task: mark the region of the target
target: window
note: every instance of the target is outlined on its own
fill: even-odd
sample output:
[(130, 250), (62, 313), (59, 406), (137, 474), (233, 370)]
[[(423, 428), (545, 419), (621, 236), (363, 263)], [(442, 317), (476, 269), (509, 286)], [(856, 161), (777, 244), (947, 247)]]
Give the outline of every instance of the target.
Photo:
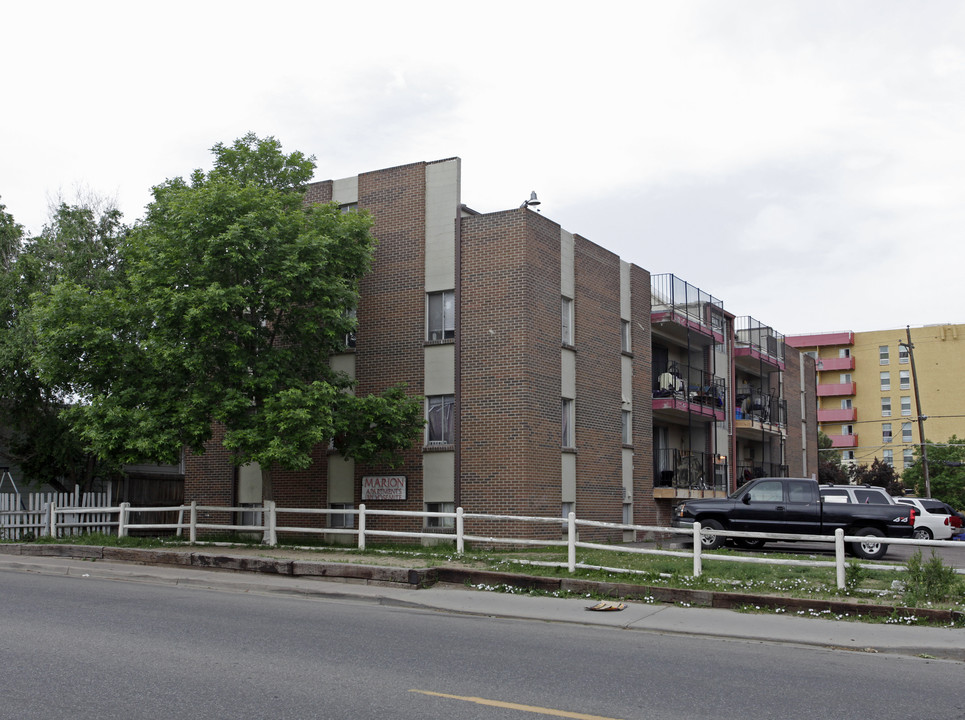
[(891, 397), (881, 397), (881, 415), (884, 417), (891, 417)]
[(358, 202), (352, 203), (347, 203), (339, 205), (339, 209), (341, 213), (358, 212)]
[[(354, 514), (350, 513), (331, 513), (329, 516), (329, 527), (336, 528), (354, 528)], [(330, 503), (329, 508), (335, 510), (354, 510), (354, 505), (351, 503)]]
[(899, 364), (907, 364), (909, 361), (909, 351), (907, 347), (903, 345), (899, 345)]
[(627, 525), (633, 525), (633, 507), (632, 503), (623, 502), (622, 517), (622, 524)]
[[(430, 528), (453, 528), (455, 524), (455, 518), (451, 517), (425, 517), (425, 527)], [(425, 503), (425, 512), (436, 513), (455, 513), (455, 508), (454, 503), (448, 502), (441, 502), (437, 503)]]
[(899, 385), (900, 389), (910, 389), (910, 378), (908, 370), (899, 370)]
[(627, 445), (632, 444), (632, 412), (628, 410), (621, 410), (622, 444)]
[(854, 461), (855, 457), (855, 450), (845, 450), (842, 456), (843, 460), (850, 461)]
[(574, 343), (574, 334), (573, 330), (574, 320), (574, 315), (573, 300), (569, 298), (563, 297), (561, 303), (562, 339), (562, 344), (572, 346)]
[(887, 449), (883, 451), (883, 457), (882, 459), (884, 464), (894, 467), (894, 463), (893, 450)]
[(567, 521), (570, 512), (575, 512), (575, 502), (562, 502), (561, 505), (561, 516), (565, 522)]
[[(890, 505), (887, 493), (881, 490), (861, 489), (855, 489), (855, 499), (857, 503), (866, 504), (879, 504)], [(891, 452), (889, 449), (884, 452)]]
[(910, 443), (913, 441), (912, 434), (912, 428), (910, 422), (902, 422), (902, 443)]
[(841, 373), (839, 376), (839, 380), (840, 384), (848, 384), (852, 382), (852, 375), (849, 373)]
[[(347, 348), (356, 348), (356, 332), (354, 329), (353, 331), (346, 333), (344, 337), (344, 346)], [(346, 316), (354, 321), (357, 321), (357, 310), (353, 308), (346, 311)]]
[(779, 503), (784, 501), (783, 485), (781, 481), (765, 481), (757, 484), (751, 490), (749, 499), (753, 502), (775, 502)]
[(562, 424), (561, 441), (562, 447), (566, 448), (570, 448), (574, 447), (574, 428), (573, 428), (575, 416), (574, 409), (574, 400), (567, 398), (562, 398), (561, 405)]
[(427, 293), (427, 340), (435, 341), (454, 338), (455, 314), (454, 291), (443, 291)]
[(849, 425), (841, 425), (841, 434), (844, 435), (849, 435), (847, 436), (853, 435), (853, 425), (847, 424)]
[(890, 372), (885, 371), (880, 373), (880, 390), (885, 391), (890, 390)]
[(428, 396), (426, 400), (427, 406), (427, 444), (453, 444), (453, 436), (454, 395), (439, 395), (437, 396)]
[(844, 398), (840, 400), (840, 405), (841, 409), (852, 409), (853, 405), (853, 402), (851, 398)]
[(842, 359), (850, 358), (850, 348), (839, 348), (839, 352), (838, 357)]
[(882, 443), (890, 443), (892, 440), (892, 427), (890, 423), (883, 423), (881, 427), (882, 427)]
[(903, 462), (904, 468), (909, 468), (913, 466), (914, 462), (914, 451), (910, 448), (906, 448), (903, 452)]
[(903, 396), (900, 398), (901, 406), (901, 416), (911, 416), (911, 400), (910, 396)]
[(621, 320), (621, 351), (625, 353), (631, 353), (631, 323), (627, 320)]
[(889, 348), (886, 344), (882, 346), (879, 346), (879, 365), (889, 365)]

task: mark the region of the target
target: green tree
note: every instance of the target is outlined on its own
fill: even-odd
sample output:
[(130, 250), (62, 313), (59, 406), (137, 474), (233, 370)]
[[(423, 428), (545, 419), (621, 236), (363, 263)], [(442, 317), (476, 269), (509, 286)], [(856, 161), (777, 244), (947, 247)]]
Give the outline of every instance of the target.
[(50, 219), (39, 237), (27, 239), (11, 217), (0, 209), (0, 260), (3, 272), (0, 282), (0, 435), (7, 461), (18, 465), (29, 483), (46, 483), (61, 491), (71, 490), (75, 484), (88, 489), (96, 479), (106, 475), (108, 468), (86, 449), (63, 415), (69, 395), (62, 387), (44, 382), (38, 375), (29, 355), (34, 339), (29, 319), (33, 302), (60, 281), (72, 278), (95, 288), (111, 281), (116, 273), (116, 249), (124, 230), (119, 211), (110, 207), (100, 209), (88, 199), (88, 204), (70, 206), (63, 202), (52, 210)]
[(369, 268), (375, 245), (367, 213), (341, 213), (336, 205), (306, 205), (303, 188), (315, 169), (314, 159), (298, 153), (284, 154), (278, 141), (249, 134), (230, 145), (214, 145), (214, 167), (208, 172), (194, 171), (189, 183), (178, 177), (155, 187), (146, 216), (123, 241), (120, 250), (121, 281), (103, 289), (70, 279), (55, 286), (35, 314), (38, 339), (36, 358), (48, 380), (67, 385), (82, 401), (70, 409), (70, 418), (97, 455), (123, 461), (175, 461), (185, 445), (200, 454), (217, 426), (236, 463), (258, 462), (262, 468), (264, 499), (273, 499), (271, 468), (304, 469), (312, 463), (312, 448), (333, 438), (337, 449), (361, 462), (393, 462), (399, 449), (409, 446), (422, 423), (422, 402), (393, 387), (379, 396), (355, 397), (351, 379), (331, 368), (329, 356), (344, 349), (345, 335), (354, 330), (359, 281)]
[(892, 465), (875, 458), (870, 467), (866, 465), (858, 465), (850, 467), (851, 481), (857, 484), (865, 484), (885, 488), (891, 495), (902, 495), (904, 490), (899, 477)]
[(830, 437), (821, 431), (818, 431), (817, 443), (818, 447), (818, 477), (821, 484), (842, 484), (847, 483), (849, 479), (847, 469), (842, 465), (840, 451), (833, 449), (833, 442)]
[[(960, 439), (954, 434), (943, 444), (932, 444), (926, 440), (928, 458), (929, 478), (932, 497), (943, 501), (957, 509), (965, 508), (965, 439)], [(906, 486), (914, 487), (917, 494), (924, 498), (926, 491), (922, 469), (920, 446), (914, 449), (915, 463), (910, 467), (903, 469), (902, 480)]]

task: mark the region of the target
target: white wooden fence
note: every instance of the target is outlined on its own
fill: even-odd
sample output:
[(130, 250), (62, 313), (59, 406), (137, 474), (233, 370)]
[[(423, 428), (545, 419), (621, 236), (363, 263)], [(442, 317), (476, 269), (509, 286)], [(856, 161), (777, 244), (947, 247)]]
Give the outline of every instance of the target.
[[(577, 567), (634, 573), (626, 568), (591, 566), (577, 562), (577, 549), (584, 549), (692, 558), (694, 577), (700, 577), (704, 560), (812, 567), (835, 567), (838, 588), (845, 588), (846, 544), (867, 541), (868, 536), (846, 536), (840, 528), (833, 536), (710, 530), (713, 534), (736, 538), (744, 537), (774, 541), (799, 541), (834, 544), (834, 561), (804, 560), (728, 554), (709, 554), (701, 550), (701, 523), (694, 523), (693, 530), (580, 520), (571, 512), (567, 518), (466, 513), (461, 507), (452, 512), (433, 512), (373, 510), (362, 504), (356, 509), (280, 508), (268, 500), (261, 508), (190, 505), (167, 507), (131, 507), (128, 502), (117, 505), (60, 506), (50, 500), (42, 510), (5, 510), (0, 518), (38, 516), (44, 519), (32, 523), (25, 520), (5, 526), (17, 530), (27, 529), (38, 535), (56, 537), (88, 531), (111, 532), (116, 528), (118, 537), (125, 537), (133, 530), (173, 530), (181, 537), (186, 529), (191, 544), (198, 542), (198, 530), (234, 531), (261, 535), (263, 544), (277, 546), (279, 532), (356, 536), (359, 549), (365, 549), (369, 537), (443, 539), (454, 542), (458, 554), (465, 553), (465, 541), (516, 546), (567, 547), (567, 569), (573, 573)], [(659, 548), (584, 542), (579, 540), (579, 527), (691, 536), (693, 550), (664, 550)], [(473, 535), (465, 532), (466, 519), (547, 524), (565, 528), (565, 536), (558, 540)], [(369, 529), (367, 520), (374, 516), (451, 519), (453, 523), (453, 533), (399, 531)], [(278, 524), (279, 514), (355, 516), (357, 527), (300, 527)], [(965, 543), (956, 542), (875, 537), (877, 543), (965, 549)], [(175, 523), (138, 523), (132, 521), (141, 513), (169, 513), (178, 517)], [(204, 521), (214, 513), (257, 519), (257, 524), (233, 524)], [(903, 566), (864, 563), (865, 568), (902, 571)], [(530, 561), (530, 564), (560, 565)]]
[[(0, 540), (18, 540), (49, 535), (58, 536), (83, 534), (89, 532), (111, 533), (117, 522), (112, 522), (114, 514), (110, 488), (103, 492), (82, 492), (78, 485), (72, 493), (41, 492), (27, 493), (0, 493)], [(51, 533), (52, 522), (57, 524), (58, 532)]]

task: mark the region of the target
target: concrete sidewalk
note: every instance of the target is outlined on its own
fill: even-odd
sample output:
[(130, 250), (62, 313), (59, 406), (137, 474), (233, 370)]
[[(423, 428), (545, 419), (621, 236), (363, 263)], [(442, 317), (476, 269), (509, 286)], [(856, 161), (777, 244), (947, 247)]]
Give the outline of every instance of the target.
[(151, 583), (256, 594), (277, 593), (333, 601), (365, 602), (437, 612), (469, 614), (477, 616), (568, 623), (650, 632), (724, 638), (751, 641), (786, 643), (858, 651), (902, 654), (965, 662), (965, 630), (839, 621), (793, 615), (740, 613), (731, 610), (690, 607), (661, 603), (627, 602), (625, 609), (614, 611), (589, 611), (598, 600), (586, 598), (558, 598), (484, 591), (443, 584), (425, 588), (347, 580), (239, 572), (166, 565), (141, 565), (103, 560), (93, 561), (74, 558), (0, 555), (0, 570), (65, 575), (78, 578)]

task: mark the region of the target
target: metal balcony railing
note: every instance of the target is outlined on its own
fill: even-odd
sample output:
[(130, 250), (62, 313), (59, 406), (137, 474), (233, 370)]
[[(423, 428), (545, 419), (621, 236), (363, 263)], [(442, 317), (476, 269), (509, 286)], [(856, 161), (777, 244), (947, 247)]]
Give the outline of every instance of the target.
[(714, 408), (723, 408), (726, 391), (726, 381), (700, 368), (680, 364), (672, 361), (666, 368), (654, 367), (653, 398), (674, 397)]
[(748, 316), (741, 316), (735, 322), (735, 330), (738, 347), (743, 346), (753, 348), (763, 355), (783, 364), (785, 360), (785, 339), (783, 334), (777, 332), (772, 328), (761, 323), (752, 317)]
[(655, 473), (654, 478), (655, 487), (670, 487), (683, 490), (712, 490), (726, 492), (728, 487), (728, 467), (726, 462), (721, 462), (717, 455), (686, 451), (670, 448), (666, 448), (654, 452)]
[(668, 312), (684, 316), (696, 324), (707, 327), (718, 333), (723, 333), (724, 328), (723, 311), (723, 302), (709, 294), (671, 274), (651, 275), (651, 313)]

